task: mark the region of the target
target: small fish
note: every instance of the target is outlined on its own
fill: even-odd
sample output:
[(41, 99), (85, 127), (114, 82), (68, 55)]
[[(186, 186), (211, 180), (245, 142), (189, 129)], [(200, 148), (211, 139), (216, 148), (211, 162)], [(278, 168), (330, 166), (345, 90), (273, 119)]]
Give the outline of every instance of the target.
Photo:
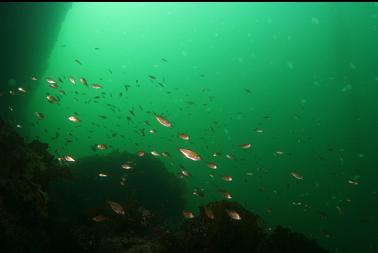
[(251, 144), (247, 143), (249, 144), (242, 144), (239, 146), (243, 149), (247, 149), (251, 148)]
[(295, 178), (299, 180), (303, 180), (304, 178), (302, 175), (297, 172), (291, 172), (291, 175)]
[(300, 202), (293, 202), (291, 203), (295, 206), (301, 206), (303, 204)]
[(75, 62), (81, 65), (83, 64), (77, 59), (75, 59)]
[(188, 171), (184, 170), (181, 170), (179, 174), (186, 177), (190, 177), (191, 175)]
[(151, 155), (155, 156), (159, 156), (162, 154), (158, 153), (160, 152), (154, 151), (149, 152), (151, 153)]
[(96, 145), (97, 149), (102, 150), (108, 149), (106, 148), (108, 147), (104, 144), (98, 144)]
[(344, 215), (344, 211), (342, 210), (340, 206), (337, 205), (336, 208), (340, 215)]
[(55, 80), (51, 78), (48, 78), (46, 79), (49, 84), (56, 84), (56, 81)]
[(40, 112), (35, 112), (36, 115), (39, 120), (41, 120), (45, 118), (44, 114)]
[(24, 88), (20, 87), (19, 86), (18, 91), (19, 91), (23, 93), (26, 93), (27, 92)]
[(204, 195), (204, 190), (202, 187), (201, 189), (195, 188), (193, 191), (193, 195), (201, 197), (205, 196)]
[(69, 81), (74, 85), (76, 85), (76, 79), (75, 81), (74, 77), (70, 76), (72, 77), (69, 77)]
[(217, 164), (213, 163), (209, 163), (207, 164), (208, 168), (213, 169), (217, 169), (218, 168)]
[(130, 164), (125, 163), (121, 165), (122, 168), (128, 170), (132, 169), (132, 166), (128, 165)]
[(204, 206), (204, 210), (206, 215), (209, 219), (214, 220), (215, 218), (214, 212), (212, 211), (210, 207), (206, 206)]
[(221, 178), (225, 181), (230, 182), (234, 179), (230, 176), (222, 176)]
[(161, 58), (162, 61), (167, 62), (168, 62), (165, 58)]
[(59, 88), (59, 85), (55, 83), (51, 84), (49, 84), (50, 87), (55, 89)]
[(87, 87), (88, 87), (88, 85), (87, 81), (84, 77), (80, 77), (80, 82)]
[(233, 210), (226, 209), (226, 211), (230, 218), (236, 220), (241, 220), (241, 217), (238, 212), (237, 212)]
[(54, 104), (58, 103), (58, 99), (55, 97), (51, 95), (49, 95), (48, 94), (47, 99), (50, 103), (54, 103)]
[(258, 133), (263, 133), (264, 132), (263, 129), (259, 128), (255, 128), (255, 132)]
[(198, 161), (202, 159), (201, 158), (199, 154), (191, 150), (187, 149), (184, 149), (182, 148), (178, 150), (185, 156), (185, 157), (194, 161)]
[(162, 156), (168, 158), (166, 157), (170, 157), (169, 153), (167, 152), (162, 152), (161, 154)]
[(223, 194), (224, 198), (228, 199), (232, 199), (232, 194), (230, 192), (224, 191), (223, 193), (222, 191), (222, 196)]
[(234, 160), (235, 159), (234, 156), (230, 155), (231, 154), (226, 154), (226, 157), (231, 160)]
[(94, 84), (93, 83), (92, 88), (96, 89), (100, 89), (104, 87), (103, 86), (99, 84)]
[(277, 155), (283, 155), (284, 153), (285, 152), (279, 150), (275, 152)]
[(108, 175), (104, 173), (99, 173), (98, 176), (101, 177), (108, 177)]
[(250, 89), (244, 89), (247, 93), (251, 94), (252, 93)]
[(144, 151), (140, 151), (136, 154), (140, 157), (142, 157), (146, 154), (145, 153)]
[(180, 136), (179, 137), (184, 140), (189, 140), (190, 138), (188, 134), (182, 133), (178, 135)]
[(170, 122), (162, 117), (163, 116), (157, 115), (155, 114), (157, 121), (162, 125), (166, 127), (170, 127), (172, 126), (171, 122)]
[(92, 218), (92, 220), (96, 222), (100, 222), (104, 221), (108, 219), (109, 218), (103, 215), (98, 215)]
[(36, 81), (38, 80), (37, 77), (33, 76), (32, 75), (31, 80)]
[(155, 80), (156, 80), (156, 77), (152, 75), (148, 75), (150, 79)]
[(75, 162), (75, 160), (72, 156), (68, 155), (64, 157), (65, 161), (70, 162)]
[(195, 217), (193, 213), (192, 212), (188, 210), (185, 210), (182, 212), (184, 217), (190, 219), (194, 218)]
[(81, 122), (81, 120), (75, 116), (71, 116), (67, 118), (72, 122), (77, 122), (75, 123)]
[(120, 183), (123, 187), (124, 186), (126, 185), (127, 177), (125, 176), (124, 175), (121, 179)]
[(157, 132), (156, 131), (155, 129), (151, 129), (150, 128), (149, 133), (153, 134)]
[(222, 154), (219, 152), (215, 152), (211, 155), (214, 157), (216, 157), (220, 155)]
[(126, 214), (125, 213), (124, 209), (119, 203), (111, 201), (107, 201), (110, 206), (115, 213), (122, 215)]
[(354, 185), (358, 185), (358, 182), (354, 180), (348, 180), (348, 183)]

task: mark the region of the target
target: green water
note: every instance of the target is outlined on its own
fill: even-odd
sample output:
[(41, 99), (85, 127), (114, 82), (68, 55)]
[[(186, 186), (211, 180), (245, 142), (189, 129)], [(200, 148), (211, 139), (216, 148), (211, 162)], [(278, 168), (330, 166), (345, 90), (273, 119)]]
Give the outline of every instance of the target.
[[(378, 7), (372, 3), (308, 3), (200, 3), (74, 3), (63, 24), (45, 72), (37, 81), (30, 80), (31, 90), (23, 98), (23, 116), (18, 119), (23, 128), (19, 130), (29, 141), (36, 138), (50, 144), (50, 151), (57, 156), (72, 155), (76, 160), (93, 154), (92, 145), (103, 143), (111, 146), (102, 155), (117, 150), (135, 153), (143, 149), (148, 156), (151, 151), (169, 152), (170, 158), (156, 157), (164, 162), (168, 170), (176, 174), (184, 167), (193, 175), (182, 180), (187, 186), (187, 208), (197, 214), (199, 205), (215, 200), (225, 199), (219, 191), (223, 189), (232, 193), (234, 200), (262, 216), (270, 226), (281, 224), (314, 238), (323, 246), (334, 252), (377, 252), (377, 171), (377, 158), (376, 153), (378, 115), (376, 111), (378, 94)], [(181, 156), (180, 148), (192, 149), (201, 155), (202, 161), (193, 161)], [(156, 119), (154, 113), (161, 115), (173, 124), (170, 128), (162, 126)], [(192, 194), (192, 188), (205, 188), (205, 198), (198, 198)], [(46, 81), (49, 76), (60, 85), (59, 89), (51, 89)], [(50, 104), (46, 98), (47, 93), (59, 98), (59, 104)], [(74, 123), (67, 119), (75, 113), (82, 122)], [(184, 141), (177, 136), (181, 133), (190, 134), (190, 141)], [(218, 169), (213, 171), (206, 166), (208, 162), (217, 163)], [(36, 120), (35, 111), (44, 113), (46, 119)], [(87, 78), (89, 89), (79, 82), (79, 77)], [(292, 172), (299, 172), (304, 178), (300, 181), (292, 176)], [(221, 180), (223, 175), (232, 175), (232, 183)], [(239, 148), (243, 143), (252, 143), (251, 149)], [(93, 83), (102, 84), (102, 89), (90, 88)], [(71, 76), (77, 80), (73, 86), (67, 79)], [(220, 152), (221, 156), (213, 157), (213, 152)], [(234, 160), (227, 159), (226, 154), (234, 156)], [(57, 131), (60, 136), (52, 140)], [(60, 89), (65, 91), (65, 95), (59, 94)], [(359, 183), (353, 186), (348, 180)], [(145, 137), (140, 133), (145, 128)]]

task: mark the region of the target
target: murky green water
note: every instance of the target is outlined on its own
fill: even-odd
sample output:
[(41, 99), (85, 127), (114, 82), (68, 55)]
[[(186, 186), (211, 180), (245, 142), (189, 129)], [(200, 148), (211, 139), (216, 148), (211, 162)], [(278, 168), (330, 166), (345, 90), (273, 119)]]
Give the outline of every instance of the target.
[[(251, 3), (95, 3), (74, 3), (62, 24), (60, 32), (44, 73), (25, 84), (28, 92), (23, 96), (14, 98), (12, 106), (22, 112), (12, 119), (23, 127), (18, 130), (29, 140), (36, 139), (49, 143), (51, 152), (59, 157), (70, 154), (77, 160), (98, 153), (105, 155), (115, 150), (137, 153), (142, 150), (149, 156), (152, 151), (169, 153), (170, 157), (158, 156), (170, 172), (177, 174), (184, 168), (192, 176), (183, 178), (182, 183), (187, 185), (187, 208), (196, 214), (198, 206), (213, 200), (224, 199), (221, 191), (232, 192), (233, 199), (261, 216), (272, 226), (282, 224), (314, 238), (323, 246), (334, 252), (377, 252), (377, 168), (376, 148), (378, 115), (376, 111), (378, 90), (378, 7), (372, 3), (359, 4)], [(180, 154), (179, 148), (191, 149), (201, 156), (201, 161), (193, 161)], [(154, 112), (172, 123), (172, 127), (165, 127), (157, 121)], [(205, 196), (200, 198), (192, 194), (193, 188), (204, 188)], [(93, 151), (92, 146), (106, 143), (108, 149)], [(46, 98), (49, 94), (60, 100), (57, 104), (50, 104)], [(45, 78), (53, 78), (59, 87), (51, 88)], [(81, 122), (76, 123), (68, 120), (68, 116), (76, 116)], [(34, 112), (42, 112), (46, 118), (38, 120)], [(182, 133), (188, 134), (191, 140), (183, 140), (178, 136)], [(208, 163), (217, 163), (217, 170), (208, 168)], [(222, 176), (232, 176), (232, 182), (224, 181)], [(88, 88), (79, 80), (82, 76), (87, 80)], [(251, 147), (243, 150), (240, 145), (249, 143)], [(165, 198), (151, 192), (151, 198)], [(103, 88), (93, 89), (92, 84), (100, 84)], [(299, 179), (293, 177), (292, 172), (298, 173)], [(69, 81), (71, 76), (77, 84)], [(36, 75), (24, 69), (31, 76)]]

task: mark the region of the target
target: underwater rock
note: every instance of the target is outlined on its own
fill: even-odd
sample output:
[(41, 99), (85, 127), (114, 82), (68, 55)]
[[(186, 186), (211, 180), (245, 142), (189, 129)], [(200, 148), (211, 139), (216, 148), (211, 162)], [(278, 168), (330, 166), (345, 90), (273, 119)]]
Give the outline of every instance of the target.
[[(132, 238), (116, 238), (116, 240), (113, 240), (113, 245), (110, 247), (111, 251), (109, 251), (109, 247), (104, 247), (102, 251), (101, 250), (98, 252), (109, 252), (140, 253), (157, 253), (161, 252), (161, 246), (156, 242), (152, 240), (135, 237), (130, 237)], [(119, 246), (117, 247), (113, 246), (115, 245)]]
[(50, 181), (54, 179), (63, 178), (69, 175), (68, 169), (60, 165), (47, 150), (48, 145), (37, 141), (27, 144), (24, 141), (14, 130), (14, 129), (4, 122), (0, 120), (0, 162), (1, 166), (0, 171), (0, 188), (4, 194), (8, 193), (14, 199), (19, 197), (20, 201), (33, 203), (40, 212), (46, 212), (47, 196), (46, 191)]
[[(210, 203), (204, 207), (201, 207), (199, 216), (186, 221), (180, 229), (170, 234), (167, 234), (162, 240), (167, 252), (180, 252), (184, 253), (201, 252), (254, 252), (260, 242), (265, 236), (263, 222), (260, 217), (248, 211), (236, 202), (219, 201)], [(232, 220), (226, 210), (236, 210), (240, 215), (242, 220)], [(205, 207), (213, 211), (214, 219), (209, 218), (206, 214)]]
[[(242, 252), (269, 253), (327, 253), (316, 242), (280, 226), (268, 234), (261, 217), (245, 209), (238, 203), (224, 200), (209, 203), (201, 208), (199, 215), (187, 220), (177, 228), (175, 224), (180, 220), (185, 203), (183, 196), (185, 191), (184, 183), (173, 174), (168, 172), (161, 161), (153, 157), (143, 157), (125, 152), (116, 152), (103, 156), (96, 156), (80, 159), (72, 165), (72, 170), (62, 167), (47, 151), (48, 145), (35, 141), (28, 144), (6, 123), (0, 120), (0, 241), (2, 252), (97, 252), (132, 253), (136, 252), (149, 253), (219, 253)], [(118, 201), (125, 209), (123, 216), (113, 212), (107, 201)], [(51, 184), (51, 180), (71, 175), (68, 171), (74, 171), (72, 180)], [(131, 161), (132, 169), (124, 170), (120, 165), (126, 161)], [(107, 170), (108, 177), (102, 178), (97, 175), (101, 170)], [(47, 210), (47, 189), (49, 185), (49, 207)], [(125, 177), (124, 184), (120, 184), (120, 179)], [(100, 216), (104, 219), (93, 219)], [(180, 219), (172, 219), (177, 215)]]
[[(0, 40), (1, 56), (0, 62), (3, 69), (0, 72), (0, 82), (14, 86), (18, 83), (27, 84), (31, 78), (31, 74), (38, 75), (42, 74), (47, 67), (49, 55), (53, 49), (57, 39), (61, 25), (64, 20), (67, 13), (71, 7), (73, 3), (41, 3), (32, 3), (4, 4), (0, 5), (0, 31), (4, 38), (8, 35), (8, 38)], [(27, 44), (23, 43), (28, 40)], [(24, 71), (29, 69), (30, 72)]]
[[(201, 208), (199, 216), (186, 221), (181, 227), (174, 231), (166, 234), (160, 239), (165, 253), (171, 252), (192, 253), (223, 253), (240, 252), (273, 253), (294, 253), (298, 252), (315, 253), (322, 253), (329, 252), (319, 247), (316, 242), (308, 239), (302, 234), (292, 232), (288, 229), (278, 226), (271, 235), (267, 233), (261, 218), (245, 209), (241, 205), (236, 202), (219, 201), (213, 202)], [(234, 210), (240, 215), (241, 219), (239, 220), (232, 219), (229, 214), (229, 210)], [(206, 209), (212, 211), (214, 218), (206, 213)]]
[(158, 253), (162, 252), (162, 248), (161, 247), (158, 243), (148, 240), (138, 240), (138, 242), (136, 244), (126, 251), (126, 253)]
[(267, 237), (264, 240), (260, 245), (257, 253), (300, 253), (304, 252), (309, 253), (327, 253), (328, 251), (322, 248), (314, 241), (307, 238), (303, 235), (295, 232), (293, 232), (288, 229), (281, 226), (277, 226), (275, 230)]
[(43, 222), (47, 214), (47, 207), (48, 199), (46, 191), (50, 181), (67, 175), (67, 170), (59, 165), (47, 151), (48, 146), (37, 141), (27, 144), (23, 140), (12, 127), (0, 119), (0, 228), (0, 240), (2, 252), (31, 252), (30, 247), (35, 252), (44, 252), (49, 248), (48, 243), (48, 236), (43, 226)]

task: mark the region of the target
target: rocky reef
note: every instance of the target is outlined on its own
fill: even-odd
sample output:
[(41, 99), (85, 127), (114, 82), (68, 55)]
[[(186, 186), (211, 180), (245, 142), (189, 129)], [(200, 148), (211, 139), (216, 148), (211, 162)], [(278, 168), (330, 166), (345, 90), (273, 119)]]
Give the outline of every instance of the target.
[[(301, 234), (293, 232), (288, 229), (279, 226), (272, 232), (268, 232), (261, 217), (244, 209), (238, 202), (219, 201), (209, 203), (200, 209), (200, 215), (187, 221), (178, 229), (165, 235), (161, 239), (161, 243), (164, 253), (173, 252), (192, 253), (196, 252), (201, 253), (227, 253), (236, 252), (271, 253), (297, 253), (301, 252), (322, 253), (328, 252), (317, 245), (315, 241), (308, 239)], [(237, 211), (241, 218), (240, 220), (233, 219), (226, 213), (230, 210)], [(206, 214), (206, 210), (212, 210), (213, 218)]]
[(37, 250), (45, 250), (48, 240), (41, 221), (47, 218), (47, 208), (48, 198), (46, 193), (49, 182), (54, 179), (63, 178), (69, 175), (68, 169), (59, 165), (47, 151), (48, 146), (37, 141), (27, 144), (24, 141), (8, 124), (0, 120), (0, 244), (3, 252), (21, 252), (33, 247)]
[[(258, 245), (264, 239), (264, 227), (262, 219), (256, 215), (246, 210), (236, 202), (218, 201), (220, 202), (212, 202), (201, 208), (199, 216), (185, 222), (178, 230), (168, 234), (161, 239), (168, 253), (176, 249), (179, 252), (187, 253), (192, 252), (254, 252)], [(241, 220), (237, 220), (231, 219), (227, 213), (227, 210), (233, 210), (238, 212), (241, 216)], [(206, 210), (211, 210), (211, 216), (206, 214)]]
[[(118, 253), (221, 253), (236, 252), (271, 253), (324, 253), (329, 251), (322, 248), (314, 241), (307, 238), (303, 235), (279, 226), (271, 232), (267, 230), (261, 217), (245, 209), (238, 202), (224, 201), (211, 202), (201, 208), (199, 215), (183, 221), (182, 212), (185, 203), (182, 196), (184, 189), (176, 176), (166, 171), (162, 163), (155, 159), (140, 159), (132, 154), (117, 152), (104, 156), (95, 156), (82, 159), (69, 170), (50, 155), (47, 150), (48, 146), (37, 141), (27, 144), (6, 122), (0, 121), (0, 238), (1, 252), (52, 252), (103, 253), (107, 252)], [(112, 166), (119, 167), (119, 161), (132, 160), (140, 165), (133, 171), (127, 171), (124, 190), (120, 185), (119, 178), (123, 178), (126, 172), (119, 168), (112, 170)], [(105, 201), (109, 199), (119, 201), (125, 206), (125, 213), (121, 215), (113, 212)], [(93, 164), (99, 167), (108, 166), (113, 177), (99, 178)], [(230, 216), (229, 210), (237, 212), (240, 217), (235, 219)], [(179, 214), (180, 219), (169, 219)], [(53, 180), (64, 178), (71, 180)], [(151, 196), (151, 190), (157, 195)]]
[[(161, 224), (150, 224), (149, 229), (154, 228), (151, 233), (143, 233), (143, 229), (136, 233), (133, 229), (131, 215), (116, 220), (109, 220), (100, 224), (90, 223), (83, 225), (75, 231), (75, 235), (81, 243), (80, 247), (85, 252), (94, 252), (103, 253), (107, 252), (124, 253), (170, 253), (174, 252), (189, 253), (226, 253), (237, 252), (260, 253), (298, 253), (302, 252), (317, 253), (327, 253), (328, 251), (322, 248), (314, 241), (307, 238), (303, 235), (279, 226), (271, 232), (268, 232), (262, 219), (257, 215), (248, 211), (236, 202), (218, 201), (209, 203), (200, 209), (200, 214), (192, 219), (188, 219), (178, 227), (171, 229)], [(240, 220), (232, 219), (226, 212), (231, 209), (238, 212), (241, 218)], [(213, 219), (206, 213), (206, 209), (213, 211)], [(134, 217), (139, 216), (134, 213)]]

